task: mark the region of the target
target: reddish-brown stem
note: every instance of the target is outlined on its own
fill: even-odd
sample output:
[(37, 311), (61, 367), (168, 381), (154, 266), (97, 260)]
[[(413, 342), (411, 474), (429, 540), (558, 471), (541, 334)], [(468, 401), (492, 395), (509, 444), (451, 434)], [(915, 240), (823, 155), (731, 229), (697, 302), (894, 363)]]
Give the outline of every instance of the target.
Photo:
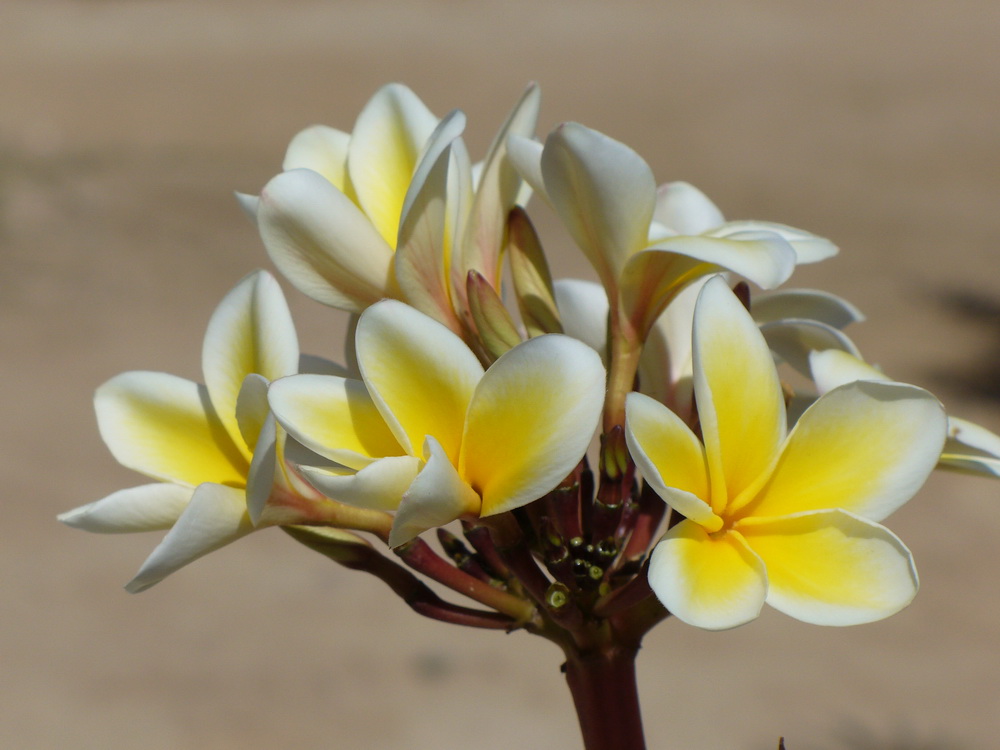
[(399, 547), (395, 551), (406, 565), (453, 590), (512, 618), (519, 624), (524, 624), (531, 620), (535, 610), (532, 604), (512, 594), (500, 590), (456, 568), (442, 558), (422, 539), (418, 538)]
[(596, 649), (581, 652), (571, 647), (566, 649), (567, 659), (564, 670), (577, 713), (586, 750), (645, 750), (645, 746), (635, 674), (635, 658), (638, 648), (622, 644), (610, 643)]
[(480, 628), (512, 630), (518, 624), (506, 615), (463, 607), (441, 599), (425, 583), (401, 566), (365, 544), (337, 544), (312, 533), (307, 529), (292, 527), (282, 527), (284, 531), (301, 543), (350, 569), (369, 573), (383, 581), (414, 611), (429, 618), (454, 624)]

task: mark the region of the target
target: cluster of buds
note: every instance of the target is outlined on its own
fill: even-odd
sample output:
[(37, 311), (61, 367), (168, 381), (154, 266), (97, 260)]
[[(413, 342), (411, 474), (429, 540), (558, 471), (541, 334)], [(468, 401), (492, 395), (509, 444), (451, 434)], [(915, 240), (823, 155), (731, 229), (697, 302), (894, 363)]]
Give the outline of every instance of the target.
[[(881, 619), (907, 606), (919, 584), (910, 552), (880, 521), (913, 496), (935, 466), (1000, 476), (1000, 436), (946, 415), (935, 397), (869, 366), (843, 330), (863, 317), (852, 305), (827, 292), (779, 288), (800, 264), (821, 261), (838, 252), (833, 243), (802, 230), (762, 221), (727, 221), (703, 192), (684, 182), (657, 185), (648, 164), (628, 146), (576, 123), (562, 124), (541, 141), (534, 139), (540, 93), (529, 86), (501, 128), (482, 163), (473, 164), (462, 139), (466, 117), (457, 110), (438, 120), (409, 88), (393, 83), (368, 102), (351, 133), (315, 125), (292, 139), (281, 172), (257, 196), (239, 195), (278, 271), (302, 294), (354, 316), (343, 365), (301, 353), (278, 281), (263, 270), (246, 277), (226, 296), (210, 320), (203, 347), (204, 385), (163, 373), (129, 372), (113, 378), (97, 390), (96, 409), (101, 435), (119, 462), (155, 480), (65, 513), (62, 522), (96, 532), (169, 531), (126, 588), (140, 592), (203, 555), (258, 529), (275, 525), (342, 565), (378, 576), (420, 614), (463, 625), (534, 632), (558, 642), (568, 654), (636, 648), (644, 632), (669, 614), (699, 627), (724, 630), (753, 620), (766, 603), (802, 621), (839, 626)], [(530, 196), (552, 208), (600, 281), (553, 280), (526, 205)], [(443, 600), (417, 573), (471, 599), (474, 607)]]

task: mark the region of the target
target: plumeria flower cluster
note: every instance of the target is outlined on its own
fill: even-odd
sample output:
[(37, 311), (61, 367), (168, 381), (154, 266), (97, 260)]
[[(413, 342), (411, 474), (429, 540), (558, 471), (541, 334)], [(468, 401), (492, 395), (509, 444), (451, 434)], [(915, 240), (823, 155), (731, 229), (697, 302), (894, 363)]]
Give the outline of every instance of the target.
[[(1000, 476), (1000, 436), (950, 416), (927, 390), (893, 381), (865, 361), (843, 330), (864, 317), (852, 304), (826, 292), (782, 287), (798, 265), (822, 261), (838, 253), (831, 241), (779, 223), (727, 220), (702, 191), (682, 181), (657, 185), (649, 165), (632, 148), (580, 124), (566, 123), (537, 140), (538, 88), (530, 86), (513, 108), (481, 163), (473, 163), (462, 139), (466, 119), (458, 109), (440, 119), (407, 87), (392, 83), (372, 96), (350, 133), (316, 125), (293, 137), (280, 172), (256, 195), (239, 195), (278, 271), (302, 294), (354, 317), (345, 366), (302, 355), (279, 283), (264, 270), (249, 275), (226, 296), (210, 320), (203, 347), (204, 385), (161, 373), (125, 372), (99, 388), (95, 401), (101, 435), (119, 462), (157, 481), (122, 491), (59, 516), (68, 525), (96, 532), (169, 531), (126, 588), (140, 592), (203, 555), (258, 529), (275, 526), (340, 564), (380, 577), (418, 613), (456, 624), (536, 633), (561, 645), (588, 747), (636, 747), (597, 740), (609, 725), (630, 726), (627, 689), (618, 715), (597, 711), (595, 681), (620, 687), (643, 634), (668, 615), (706, 629), (728, 629), (755, 619), (765, 603), (804, 622), (831, 625), (859, 624), (887, 617), (910, 603), (919, 584), (911, 552), (882, 522), (915, 494), (935, 467)], [(532, 195), (555, 214), (600, 281), (553, 280), (526, 205)], [(423, 579), (440, 582), (475, 605), (444, 600)]]

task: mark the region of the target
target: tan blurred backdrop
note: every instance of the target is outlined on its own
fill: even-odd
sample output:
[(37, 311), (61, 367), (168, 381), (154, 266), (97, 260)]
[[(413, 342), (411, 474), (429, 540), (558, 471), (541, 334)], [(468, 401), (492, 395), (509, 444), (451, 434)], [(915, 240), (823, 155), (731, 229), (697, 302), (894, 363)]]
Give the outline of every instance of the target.
[[(97, 435), (90, 402), (94, 387), (121, 370), (150, 368), (197, 379), (201, 339), (210, 311), (237, 280), (268, 260), (230, 191), (254, 192), (279, 169), (286, 142), (299, 129), (317, 121), (349, 130), (362, 104), (382, 82), (405, 81), (440, 115), (457, 106), (467, 111), (469, 149), (478, 156), (527, 81), (538, 80), (543, 91), (542, 131), (571, 118), (626, 141), (647, 158), (660, 181), (684, 179), (704, 188), (730, 217), (777, 220), (830, 237), (843, 248), (839, 258), (799, 272), (793, 282), (848, 296), (871, 317), (852, 332), (862, 351), (896, 377), (932, 388), (952, 411), (1000, 431), (1000, 285), (997, 250), (1000, 243), (1000, 6), (993, 0), (816, 3), (802, 0), (676, 2), (564, 0), (528, 2), (255, 2), (6, 0), (0, 12), (0, 331), (2, 539), (0, 543), (0, 747), (80, 749), (271, 748), (576, 748), (580, 743), (556, 650), (537, 638), (455, 629), (418, 618), (375, 581), (337, 568), (273, 530), (252, 536), (187, 568), (147, 593), (129, 597), (121, 588), (157, 541), (154, 536), (100, 537), (62, 528), (55, 513), (142, 481), (113, 463)], [(773, 749), (783, 733), (790, 749), (996, 747), (1000, 647), (1000, 483), (942, 474), (888, 523), (915, 552), (924, 588), (910, 609), (883, 623), (843, 630), (816, 628), (771, 613), (732, 633), (706, 633), (669, 621), (649, 637), (639, 667), (650, 748)], [(342, 317), (310, 303), (286, 285), (306, 350), (336, 358), (342, 336)], [(552, 221), (543, 224), (559, 273), (590, 274)]]

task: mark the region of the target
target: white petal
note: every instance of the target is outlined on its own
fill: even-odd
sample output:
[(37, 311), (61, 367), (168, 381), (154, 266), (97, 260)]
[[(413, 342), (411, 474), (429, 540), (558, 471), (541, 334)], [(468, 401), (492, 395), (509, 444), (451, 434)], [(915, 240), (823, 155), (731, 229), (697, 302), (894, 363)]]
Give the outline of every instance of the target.
[(845, 384), (859, 380), (890, 381), (889, 377), (876, 368), (866, 363), (857, 356), (842, 350), (833, 349), (828, 351), (820, 351), (812, 352), (809, 356), (811, 375), (820, 393), (825, 393)]
[(573, 279), (559, 279), (554, 282), (553, 289), (563, 329), (566, 334), (591, 346), (606, 362), (607, 333), (609, 306), (607, 294), (602, 286), (595, 282)]
[(650, 559), (648, 575), (650, 585), (657, 597), (672, 614), (688, 624), (711, 630), (730, 629), (749, 622), (758, 616), (767, 596), (768, 586), (764, 564), (738, 533), (708, 534), (701, 526), (687, 519), (670, 529), (653, 551)]
[(1000, 436), (977, 424), (955, 417), (948, 417), (948, 437), (945, 447), (945, 453), (956, 453), (960, 451), (984, 457), (1000, 458)]
[(560, 334), (547, 334), (522, 343), (501, 356), (486, 372), (476, 389), (469, 406), (459, 468), (461, 475), (482, 496), (482, 516), (492, 515), (519, 507), (540, 497), (556, 487), (582, 459), (596, 429), (604, 403), (606, 374), (597, 354), (581, 342)]
[(709, 233), (713, 236), (722, 237), (730, 237), (738, 234), (764, 232), (776, 234), (787, 240), (796, 252), (797, 263), (803, 264), (817, 262), (836, 255), (839, 251), (836, 245), (828, 240), (805, 231), (777, 223), (756, 221), (738, 221), (727, 223)]
[(258, 438), (255, 443), (251, 465), (248, 474), (246, 492), (246, 506), (251, 520), (255, 526), (259, 524), (268, 500), (272, 493), (279, 473), (277, 469), (278, 457), (278, 429), (273, 415), (268, 413), (258, 432)]
[(237, 418), (237, 401), (246, 377), (254, 373), (270, 381), (296, 372), (299, 356), (297, 337), (288, 307), (277, 281), (267, 271), (257, 271), (247, 276), (230, 291), (215, 310), (208, 325), (202, 350), (203, 373), (212, 406), (235, 444), (242, 446), (249, 458), (249, 447), (256, 441), (256, 433), (247, 443), (242, 440)]
[(472, 488), (462, 479), (438, 442), (429, 435), (424, 443), (425, 465), (404, 494), (394, 521), (388, 542), (390, 547), (396, 547), (409, 541), (428, 529), (445, 525), (465, 515), (478, 514), (480, 507), (480, 498)]
[(312, 486), (331, 499), (359, 507), (390, 511), (396, 511), (404, 494), (418, 474), (422, 463), (419, 458), (408, 456), (382, 458), (355, 472), (340, 472), (303, 466), (299, 469)]
[(269, 255), (282, 274), (300, 291), (323, 304), (356, 312), (384, 297), (391, 289), (392, 248), (379, 234), (371, 222), (353, 202), (318, 173), (303, 168), (280, 174), (271, 180), (262, 191), (258, 213), (258, 223), (262, 239)]
[(760, 324), (790, 318), (812, 320), (824, 323), (838, 329), (842, 329), (852, 323), (864, 321), (865, 317), (859, 309), (846, 300), (830, 293), (811, 289), (788, 289), (764, 293), (754, 297), (751, 309), (754, 318)]
[(507, 140), (508, 155), (513, 165), (524, 180), (530, 185), (534, 192), (547, 199), (541, 168), (541, 163), (543, 144), (533, 139), (512, 133)]
[(355, 124), (348, 149), (348, 172), (360, 205), (387, 244), (394, 246), (405, 196), (421, 152), (439, 121), (410, 89), (394, 82), (382, 87), (364, 107)]
[(760, 329), (772, 352), (801, 374), (809, 377), (811, 372), (810, 357), (813, 352), (828, 350), (840, 350), (856, 356), (860, 355), (857, 348), (847, 336), (837, 329), (817, 321), (797, 319), (785, 319), (760, 325)]
[(382, 457), (398, 455), (404, 452), (390, 431), (362, 382), (333, 376), (317, 375), (298, 375), (276, 381), (270, 386), (268, 394), (269, 403), (277, 420), (294, 439), (311, 450), (344, 466), (359, 469)]
[(839, 508), (875, 521), (882, 520), (911, 498), (924, 483), (940, 456), (946, 430), (945, 417), (940, 403), (928, 391), (900, 383), (857, 381), (837, 388), (822, 396), (802, 415), (789, 435), (767, 484), (753, 501), (751, 512), (756, 516), (783, 516), (805, 511)]
[(122, 465), (156, 479), (181, 483), (192, 487), (206, 481), (235, 485), (242, 485), (249, 465), (246, 457), (238, 448), (212, 410), (206, 389), (191, 381), (164, 373), (144, 372), (127, 372), (113, 378), (98, 388), (94, 398), (99, 431), (114, 456)]
[(116, 492), (102, 499), (60, 514), (57, 519), (66, 525), (87, 531), (101, 533), (126, 533), (170, 529), (187, 506), (193, 492), (192, 488), (165, 482), (139, 486)]
[(523, 181), (507, 157), (508, 135), (512, 133), (528, 136), (533, 135), (538, 117), (540, 93), (537, 85), (531, 84), (524, 92), (495, 137), (487, 154), (482, 175), (478, 182), (462, 241), (460, 262), (463, 278), (472, 270), (479, 272), (495, 289), (500, 290), (501, 264), (501, 252), (508, 214), (518, 200)]
[(786, 417), (781, 387), (771, 353), (753, 320), (722, 278), (714, 277), (706, 283), (699, 296), (694, 317), (693, 342), (694, 389), (711, 481), (711, 503), (715, 513), (721, 513), (726, 505), (737, 501), (743, 492), (751, 495), (767, 477), (785, 437)]
[(425, 435), (434, 435), (453, 462), (457, 464), (466, 411), (473, 392), (483, 373), (482, 365), (464, 342), (446, 327), (411, 307), (393, 300), (385, 300), (367, 309), (359, 320), (356, 337), (357, 354), (362, 375), (373, 401), (397, 440), (410, 455), (416, 454), (414, 448), (422, 445)]
[(660, 186), (657, 191), (656, 207), (653, 219), (679, 235), (698, 235), (723, 224), (724, 220), (722, 213), (717, 207), (702, 191), (687, 182), (672, 182)]
[(832, 626), (856, 625), (884, 619), (908, 605), (917, 592), (919, 583), (911, 554), (898, 537), (884, 527), (841, 510), (829, 510), (768, 519), (750, 518), (735, 524), (751, 549), (760, 556), (767, 568), (768, 584), (767, 603), (788, 615), (809, 623)]
[(555, 209), (578, 245), (594, 266), (606, 287), (614, 285), (629, 258), (647, 244), (648, 232), (654, 209), (656, 188), (651, 169), (636, 152), (624, 144), (576, 123), (567, 123), (556, 128), (548, 137), (543, 150), (541, 166), (546, 191)]
[(629, 393), (626, 399), (626, 414), (625, 433), (629, 452), (645, 480), (661, 498), (682, 515), (714, 532), (722, 527), (722, 520), (714, 514), (709, 504), (709, 483), (704, 449), (700, 441), (679, 417), (662, 404), (640, 393)]
[(259, 202), (259, 197), (255, 195), (245, 194), (234, 190), (234, 195), (241, 208), (248, 217), (256, 224), (257, 218), (257, 213)]
[[(448, 173), (451, 160), (451, 151), (447, 143), (443, 149), (436, 149), (436, 160), (430, 164), (422, 161), (408, 197), (399, 231), (399, 240), (394, 260), (395, 275), (400, 288), (408, 303), (456, 331), (462, 328), (455, 315), (450, 284), (451, 242), (447, 212)], [(442, 125), (448, 124), (449, 120), (443, 120)]]
[[(656, 243), (645, 252), (650, 253), (660, 251), (675, 253), (722, 269), (735, 272), (764, 289), (771, 289), (783, 283), (793, 272), (797, 257), (791, 245), (777, 234), (762, 232), (746, 232), (723, 238), (701, 236), (693, 237), (679, 236)], [(705, 274), (712, 270), (706, 269)]]
[(282, 168), (285, 171), (301, 168), (310, 169), (320, 174), (341, 191), (349, 194), (346, 166), (347, 154), (350, 135), (336, 129), (321, 125), (315, 125), (301, 131), (293, 137), (287, 149)]
[(255, 530), (246, 511), (245, 493), (241, 490), (214, 484), (203, 484), (196, 489), (189, 504), (174, 526), (141, 567), (138, 573), (126, 586), (127, 592), (137, 593), (145, 590), (191, 562), (238, 539)]

